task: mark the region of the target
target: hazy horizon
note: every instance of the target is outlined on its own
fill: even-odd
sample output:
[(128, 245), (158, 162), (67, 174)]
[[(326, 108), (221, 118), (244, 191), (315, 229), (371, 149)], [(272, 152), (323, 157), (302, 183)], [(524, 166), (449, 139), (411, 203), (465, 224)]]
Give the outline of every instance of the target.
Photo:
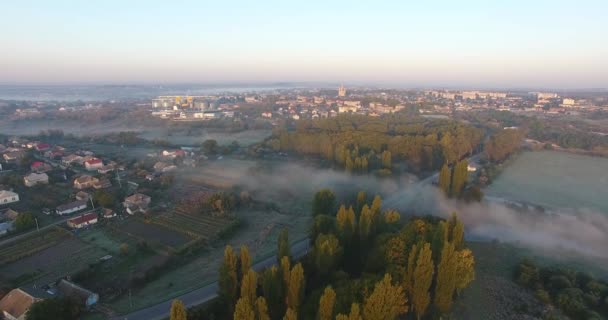
[(0, 55), (0, 84), (84, 84), (138, 83), (147, 84), (244, 82), (249, 83), (302, 82), (390, 84), (411, 87), (558, 88), (570, 89), (605, 88), (608, 81), (608, 46), (604, 41), (608, 24), (602, 14), (608, 10), (608, 4), (602, 1), (513, 1), (506, 3), (487, 3), (483, 1), (437, 1), (433, 4), (386, 1), (382, 3), (323, 2), (315, 1), (294, 4), (277, 1), (250, 3), (245, 1), (209, 2), (184, 1), (178, 4), (149, 1), (122, 2), (114, 0), (94, 4), (72, 1), (46, 1), (11, 2), (0, 5), (0, 27), (6, 30), (0, 37), (6, 49)]

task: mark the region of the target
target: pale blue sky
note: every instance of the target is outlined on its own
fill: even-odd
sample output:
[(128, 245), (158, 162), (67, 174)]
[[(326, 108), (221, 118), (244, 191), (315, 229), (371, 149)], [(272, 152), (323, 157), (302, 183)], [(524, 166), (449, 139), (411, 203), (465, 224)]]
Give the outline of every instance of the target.
[(460, 86), (608, 87), (608, 0), (553, 1), (535, 0), (471, 1), (315, 1), (131, 1), (127, 0), (83, 1), (22, 1), (3, 1), (0, 5), (0, 83), (153, 82), (302, 81), (392, 83), (407, 86), (443, 85)]

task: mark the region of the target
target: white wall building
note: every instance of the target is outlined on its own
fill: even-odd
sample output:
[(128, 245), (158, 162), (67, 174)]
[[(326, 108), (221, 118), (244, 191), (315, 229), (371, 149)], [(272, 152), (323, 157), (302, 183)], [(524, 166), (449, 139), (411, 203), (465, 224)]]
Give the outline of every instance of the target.
[(0, 190), (0, 205), (17, 202), (19, 201), (19, 196), (17, 193), (10, 191), (4, 190)]

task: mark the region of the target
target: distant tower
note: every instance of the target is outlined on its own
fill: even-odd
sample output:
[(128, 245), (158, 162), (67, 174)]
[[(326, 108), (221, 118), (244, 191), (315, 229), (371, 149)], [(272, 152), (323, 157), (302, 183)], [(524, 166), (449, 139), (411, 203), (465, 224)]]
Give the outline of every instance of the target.
[(341, 84), (339, 88), (338, 89), (338, 96), (341, 97), (345, 97), (346, 95), (346, 91), (345, 87)]

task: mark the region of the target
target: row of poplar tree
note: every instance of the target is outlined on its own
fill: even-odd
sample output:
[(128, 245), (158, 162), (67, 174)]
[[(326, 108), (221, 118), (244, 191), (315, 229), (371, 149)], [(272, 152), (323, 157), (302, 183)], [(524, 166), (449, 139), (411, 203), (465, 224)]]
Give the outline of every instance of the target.
[[(342, 205), (336, 210), (335, 195), (329, 189), (316, 193), (313, 203), (313, 223), (310, 233), (312, 246), (308, 254), (296, 261), (291, 256), (287, 231), (283, 230), (279, 235), (277, 253), (277, 264), (258, 274), (251, 269), (252, 261), (246, 245), (237, 252), (230, 247), (226, 247), (222, 264), (220, 268), (219, 297), (214, 306), (205, 311), (202, 318), (263, 320), (268, 319), (304, 319), (339, 320), (358, 319), (372, 320), (405, 318), (434, 319), (449, 313), (454, 299), (474, 278), (474, 256), (465, 246), (463, 225), (454, 214), (449, 220), (428, 217), (405, 220), (394, 210), (382, 210), (382, 200), (378, 195), (370, 202), (363, 191), (358, 194), (354, 203)], [(175, 317), (171, 320), (181, 320), (186, 318)], [(179, 301), (176, 309), (180, 311)]]

